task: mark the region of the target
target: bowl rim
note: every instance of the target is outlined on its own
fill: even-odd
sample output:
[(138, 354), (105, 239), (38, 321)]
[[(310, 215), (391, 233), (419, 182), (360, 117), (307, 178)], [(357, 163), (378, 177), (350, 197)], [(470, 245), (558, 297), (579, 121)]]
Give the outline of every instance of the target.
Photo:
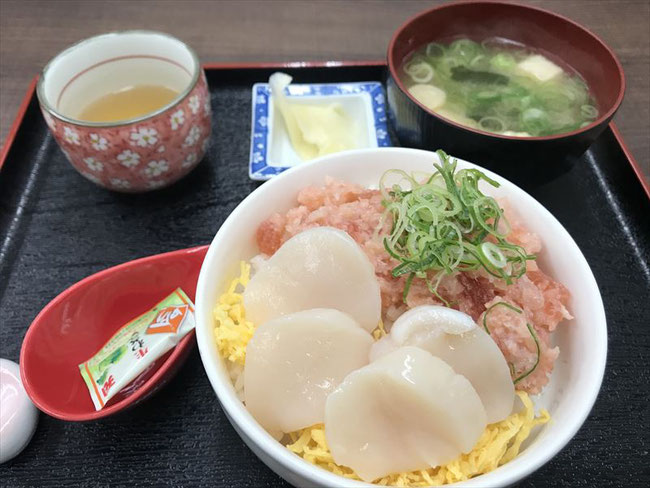
[[(226, 416), (239, 435), (263, 462), (275, 470), (278, 465), (294, 475), (323, 486), (377, 487), (370, 483), (347, 479), (309, 463), (291, 452), (279, 443), (258, 424), (236, 396), (229, 378), (220, 379), (219, 365), (212, 361), (220, 361), (219, 354), (211, 340), (211, 334), (203, 322), (212, 324), (212, 302), (206, 303), (204, 296), (208, 282), (216, 279), (209, 274), (221, 243), (233, 228), (240, 225), (239, 214), (258, 197), (259, 193), (301, 173), (307, 172), (316, 165), (323, 165), (343, 154), (355, 156), (383, 152), (392, 152), (405, 156), (420, 154), (435, 155), (430, 151), (408, 148), (398, 148), (392, 147), (353, 150), (325, 156), (290, 169), (253, 191), (232, 211), (213, 238), (200, 271), (196, 295), (197, 341), (202, 363), (211, 385)], [(584, 270), (589, 286), (595, 290), (594, 322), (603, 325), (593, 334), (598, 334), (596, 345), (598, 349), (587, 387), (578, 411), (564, 431), (549, 440), (550, 446), (544, 451), (536, 452), (531, 460), (521, 458), (526, 452), (520, 453), (520, 463), (515, 459), (491, 472), (450, 486), (481, 487), (486, 482), (495, 487), (508, 486), (521, 480), (545, 464), (561, 450), (571, 440), (587, 418), (595, 402), (603, 380), (607, 353), (607, 328), (603, 302), (593, 273), (580, 249), (568, 232), (562, 225), (545, 207), (526, 192), (513, 183), (489, 170), (469, 162), (512, 189), (519, 196), (532, 200), (540, 213), (544, 214), (555, 223), (560, 234), (575, 246), (579, 259), (579, 264)], [(262, 457), (258, 450), (263, 452), (266, 457)]]
[[(99, 128), (113, 128), (127, 126), (152, 119), (179, 105), (194, 89), (198, 83), (203, 69), (196, 51), (186, 43), (173, 35), (161, 31), (142, 29), (129, 29), (112, 31), (82, 39), (63, 49), (53, 56), (42, 69), (37, 82), (36, 93), (41, 108), (56, 118), (66, 123), (80, 127)], [(99, 40), (131, 34), (141, 34), (165, 37), (180, 44), (190, 54), (194, 67), (189, 83), (176, 97), (166, 104), (151, 112), (129, 119), (107, 122), (96, 122), (86, 121), (67, 116), (58, 111), (49, 101), (45, 95), (44, 88), (46, 75), (54, 62), (82, 46)], [(70, 81), (81, 74), (101, 63), (94, 63), (72, 77)]]
[[(626, 88), (626, 79), (621, 63), (612, 49), (598, 36), (589, 29), (565, 16), (546, 9), (517, 2), (493, 0), (458, 0), (433, 7), (415, 14), (402, 23), (395, 31), (389, 43), (386, 56), (389, 73), (399, 90), (407, 96), (410, 101), (430, 115), (453, 127), (475, 134), (506, 140), (531, 141), (553, 141), (585, 133), (611, 119), (622, 103)], [(398, 38), (406, 28), (416, 20), (437, 11), (465, 4), (501, 5), (529, 10), (556, 18), (581, 30), (591, 37), (605, 49), (616, 65), (620, 84), (619, 92), (615, 101), (610, 109), (586, 126), (572, 131), (546, 136), (534, 136), (524, 137), (499, 134), (469, 127), (442, 116), (426, 107), (418, 101), (410, 94), (397, 74), (399, 69), (393, 62), (393, 54)]]

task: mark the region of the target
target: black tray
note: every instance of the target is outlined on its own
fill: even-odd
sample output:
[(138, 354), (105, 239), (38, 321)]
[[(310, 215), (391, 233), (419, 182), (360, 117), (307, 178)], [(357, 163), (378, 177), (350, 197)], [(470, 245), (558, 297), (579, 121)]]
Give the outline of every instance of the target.
[[(141, 256), (209, 243), (228, 213), (258, 185), (248, 179), (251, 87), (281, 67), (299, 82), (321, 82), (382, 80), (384, 67), (381, 63), (322, 66), (301, 64), (277, 66), (208, 65), (207, 70), (213, 106), (213, 141), (204, 162), (195, 171), (172, 187), (145, 195), (125, 195), (102, 190), (78, 175), (69, 165), (49, 133), (40, 114), (32, 86), (8, 141), (0, 181), (0, 357), (18, 360), (22, 338), (36, 313), (64, 288), (94, 272)], [(603, 387), (589, 419), (566, 449), (519, 486), (650, 486), (648, 423), (650, 307), (650, 200), (614, 127), (608, 129), (572, 170), (555, 181), (536, 188), (529, 181), (528, 190), (558, 218), (575, 239), (591, 265), (603, 296), (609, 327), (609, 356)], [(233, 430), (220, 408), (195, 349), (178, 375), (154, 397), (121, 415), (89, 423), (66, 423), (42, 414), (35, 436), (23, 453), (0, 468), (0, 486), (208, 486), (228, 487), (289, 486), (258, 460)]]

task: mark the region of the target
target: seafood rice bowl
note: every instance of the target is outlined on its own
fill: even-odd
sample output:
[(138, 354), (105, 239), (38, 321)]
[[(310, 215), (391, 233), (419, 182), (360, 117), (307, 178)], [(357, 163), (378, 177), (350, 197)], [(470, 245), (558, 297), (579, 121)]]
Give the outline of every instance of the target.
[(494, 174), (444, 154), (405, 149), (343, 152), (297, 168), (260, 187), (235, 210), (217, 234), (203, 265), (197, 291), (197, 336), (206, 372), (229, 419), (253, 451), (278, 474), (297, 486), (436, 486), (450, 484), (502, 486), (520, 479), (548, 460), (571, 438), (590, 410), (602, 380), (606, 347), (606, 326), (598, 289), (584, 257), (561, 225), (530, 196)]

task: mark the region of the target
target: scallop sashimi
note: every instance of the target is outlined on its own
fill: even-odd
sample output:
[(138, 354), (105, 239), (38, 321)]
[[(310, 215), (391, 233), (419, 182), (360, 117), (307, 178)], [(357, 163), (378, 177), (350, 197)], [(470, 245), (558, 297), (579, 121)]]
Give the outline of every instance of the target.
[(263, 265), (251, 279), (244, 293), (244, 302), (247, 318), (257, 325), (285, 314), (318, 307), (337, 309), (349, 314), (366, 330), (371, 331), (379, 324), (381, 309), (380, 289), (372, 264), (360, 246), (346, 232), (328, 227), (319, 227), (306, 230), (286, 241)]
[(419, 347), (444, 360), (458, 373), (466, 377), (477, 392), (485, 408), (488, 424), (505, 419), (512, 412), (515, 395), (513, 383), (508, 365), (498, 346), (483, 329), (478, 326), (469, 315), (446, 307), (432, 305), (413, 308), (399, 317), (393, 325), (389, 334), (373, 345), (370, 356), (372, 361), (393, 349), (406, 345)]
[(486, 427), (486, 414), (478, 395), (468, 380), (455, 372), (442, 360), (419, 348), (406, 345), (349, 374), (336, 390), (328, 396), (325, 412), (325, 432), (328, 445), (336, 463), (350, 467), (366, 482), (392, 473), (413, 471), (441, 465), (472, 449)]
[(370, 350), (373, 340), (370, 334), (348, 315), (334, 309), (313, 309), (286, 315), (265, 323), (258, 327), (247, 346), (244, 370), (244, 397), (247, 408), (260, 424), (276, 438), (280, 438), (282, 434), (324, 422), (324, 412), (327, 395), (335, 389), (348, 373), (367, 364)]

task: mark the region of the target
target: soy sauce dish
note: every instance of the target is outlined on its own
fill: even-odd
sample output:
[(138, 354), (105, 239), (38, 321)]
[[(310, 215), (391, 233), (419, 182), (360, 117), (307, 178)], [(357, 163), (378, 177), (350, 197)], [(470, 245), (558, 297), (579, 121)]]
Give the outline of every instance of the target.
[(293, 168), (253, 191), (228, 217), (210, 245), (199, 276), (196, 297), (196, 334), (204, 368), (226, 415), (243, 440), (266, 465), (294, 486), (447, 485), (504, 487), (515, 483), (545, 464), (569, 442), (585, 420), (597, 396), (605, 369), (607, 334), (603, 304), (593, 275), (579, 248), (561, 224), (539, 203), (504, 177), (444, 153), (402, 148), (378, 148), (336, 153)]
[[(442, 148), (455, 155), (477, 161), (519, 183), (528, 184), (531, 180), (551, 178), (569, 169), (608, 125), (623, 100), (625, 80), (621, 65), (613, 51), (598, 37), (580, 25), (564, 17), (542, 9), (513, 3), (479, 1), (449, 3), (423, 12), (408, 20), (396, 30), (390, 42), (387, 55), (389, 70), (387, 85), (389, 116), (402, 145), (427, 149)], [(563, 76), (584, 84), (588, 92), (583, 101), (576, 101), (576, 91), (566, 87), (554, 87)], [(566, 109), (573, 103), (577, 103), (576, 110), (583, 110), (583, 117), (573, 122)]]

